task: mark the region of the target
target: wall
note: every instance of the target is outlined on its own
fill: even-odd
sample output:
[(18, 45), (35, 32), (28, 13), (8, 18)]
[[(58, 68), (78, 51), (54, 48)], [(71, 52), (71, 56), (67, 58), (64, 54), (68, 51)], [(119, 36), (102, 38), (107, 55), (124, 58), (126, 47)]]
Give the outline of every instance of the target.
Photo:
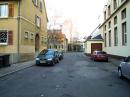
[[(109, 21), (108, 21), (104, 24), (100, 30), (102, 32), (103, 34), (103, 32), (108, 34), (109, 30), (111, 30), (112, 35), (111, 40), (112, 38), (112, 45), (110, 48), (108, 45), (108, 36), (107, 37), (107, 47), (104, 47), (104, 49), (108, 54), (120, 56), (128, 56), (130, 53), (130, 49), (129, 51), (130, 46), (130, 42), (129, 44), (130, 38), (130, 32), (129, 34), (130, 30), (130, 26), (129, 28), (130, 23), (130, 19), (129, 15), (130, 9), (130, 3), (128, 0), (128, 3), (124, 5), (121, 9), (116, 12), (115, 15), (112, 16)], [(127, 22), (127, 44), (126, 46), (122, 46), (122, 23), (125, 21)], [(117, 26), (118, 32), (118, 46), (114, 46), (114, 27)], [(125, 20), (124, 20), (121, 19), (121, 12), (125, 7), (126, 9), (126, 15), (127, 15)], [(117, 14), (117, 25), (114, 25), (114, 18)], [(109, 29), (108, 28), (108, 22), (111, 21), (111, 29)], [(104, 25), (107, 25), (107, 30), (105, 32), (103, 30)]]
[(85, 53), (87, 54), (91, 54), (91, 43), (102, 43), (103, 45), (103, 42), (101, 41), (89, 41), (85, 42)]

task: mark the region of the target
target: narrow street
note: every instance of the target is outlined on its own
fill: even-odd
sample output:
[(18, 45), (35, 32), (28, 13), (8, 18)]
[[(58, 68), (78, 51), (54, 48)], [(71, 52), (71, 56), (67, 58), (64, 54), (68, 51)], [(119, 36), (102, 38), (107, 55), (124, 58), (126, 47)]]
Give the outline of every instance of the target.
[(111, 64), (111, 62), (95, 62), (93, 61), (82, 53), (67, 53), (64, 55), (64, 59), (54, 66), (33, 66), (4, 77), (0, 78), (0, 97), (130, 97), (130, 81), (126, 79), (119, 79), (117, 73), (117, 68), (116, 66)]

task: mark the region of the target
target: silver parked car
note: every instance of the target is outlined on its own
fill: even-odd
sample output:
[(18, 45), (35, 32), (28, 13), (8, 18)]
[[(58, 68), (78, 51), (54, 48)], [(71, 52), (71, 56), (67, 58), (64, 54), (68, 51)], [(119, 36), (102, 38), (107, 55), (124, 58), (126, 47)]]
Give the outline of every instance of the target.
[(121, 62), (121, 63), (118, 67), (118, 76), (121, 78), (125, 77), (129, 79), (130, 79), (130, 56), (129, 56), (125, 58), (123, 62)]

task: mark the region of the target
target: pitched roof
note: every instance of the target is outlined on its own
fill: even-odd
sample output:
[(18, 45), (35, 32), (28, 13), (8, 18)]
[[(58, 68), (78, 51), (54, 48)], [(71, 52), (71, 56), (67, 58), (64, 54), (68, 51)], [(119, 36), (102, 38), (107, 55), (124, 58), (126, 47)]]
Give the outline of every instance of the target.
[(102, 40), (103, 39), (101, 35), (102, 34), (100, 34), (96, 36), (91, 39), (101, 39)]

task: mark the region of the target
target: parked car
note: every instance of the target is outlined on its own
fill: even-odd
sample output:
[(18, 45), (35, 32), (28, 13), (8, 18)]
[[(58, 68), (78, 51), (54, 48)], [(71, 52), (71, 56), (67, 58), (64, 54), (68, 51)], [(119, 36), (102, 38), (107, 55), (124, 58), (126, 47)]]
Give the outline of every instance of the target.
[(63, 56), (63, 51), (58, 51), (59, 60), (62, 60), (64, 55)]
[(58, 52), (52, 49), (45, 49), (47, 50), (42, 50), (36, 58), (36, 65), (41, 65), (39, 64), (45, 65), (43, 64), (48, 65), (54, 65), (54, 64), (59, 62), (58, 53)]
[(130, 79), (130, 56), (129, 56), (125, 58), (123, 62), (122, 61), (118, 67), (118, 76), (121, 78), (125, 77), (129, 79)]
[(103, 51), (99, 51), (95, 50), (95, 52), (94, 50), (91, 56), (91, 58), (95, 61), (107, 61), (108, 63), (108, 57), (107, 53)]

